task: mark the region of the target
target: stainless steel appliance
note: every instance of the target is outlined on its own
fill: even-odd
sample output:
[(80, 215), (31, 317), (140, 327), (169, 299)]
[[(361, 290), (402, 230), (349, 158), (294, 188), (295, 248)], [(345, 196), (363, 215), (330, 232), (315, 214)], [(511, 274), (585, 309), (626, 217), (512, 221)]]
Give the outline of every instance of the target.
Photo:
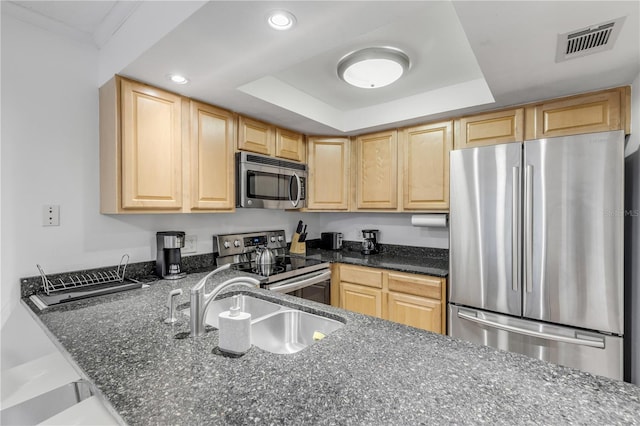
[[(331, 276), (330, 263), (322, 261), (318, 258), (289, 255), (287, 251), (287, 244), (284, 230), (277, 230), (235, 234), (213, 235), (213, 244), (216, 266), (232, 264), (235, 269), (250, 272), (262, 276), (262, 287), (273, 291), (294, 295), (309, 300), (313, 300), (321, 303), (330, 304), (330, 282)], [(269, 251), (275, 260), (274, 265), (270, 262), (265, 250)], [(266, 268), (264, 264), (271, 265)]]
[(619, 131), (538, 140), (453, 151), (450, 158), (450, 263), (449, 334), (469, 341), (523, 354), (617, 379), (623, 379), (623, 239), (624, 133)]
[(166, 279), (177, 279), (182, 278), (187, 275), (182, 271), (181, 254), (181, 248), (184, 247), (185, 233), (181, 231), (165, 231), (156, 233), (157, 247), (156, 274), (160, 277)]
[(299, 163), (251, 153), (241, 152), (236, 154), (236, 207), (255, 208), (288, 209), (302, 208), (306, 206), (306, 190), (307, 168), (306, 164)]
[(380, 231), (371, 229), (365, 229), (367, 230), (362, 230), (363, 238), (361, 253), (366, 255), (378, 253), (377, 234)]
[(322, 232), (321, 235), (320, 247), (324, 249), (331, 250), (338, 250), (342, 249), (343, 241), (343, 234), (339, 232)]

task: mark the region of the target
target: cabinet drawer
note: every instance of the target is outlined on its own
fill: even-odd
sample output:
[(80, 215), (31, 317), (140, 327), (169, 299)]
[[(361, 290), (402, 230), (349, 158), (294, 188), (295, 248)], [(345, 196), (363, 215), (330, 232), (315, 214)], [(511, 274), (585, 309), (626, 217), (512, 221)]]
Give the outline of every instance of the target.
[(393, 291), (408, 294), (425, 297), (438, 300), (442, 300), (442, 292), (441, 279), (436, 277), (421, 276), (413, 274), (390, 273), (388, 274), (389, 280), (389, 291)]
[(340, 280), (348, 282), (376, 288), (382, 288), (382, 271), (370, 268), (364, 268), (353, 266), (346, 266), (342, 265), (340, 271)]

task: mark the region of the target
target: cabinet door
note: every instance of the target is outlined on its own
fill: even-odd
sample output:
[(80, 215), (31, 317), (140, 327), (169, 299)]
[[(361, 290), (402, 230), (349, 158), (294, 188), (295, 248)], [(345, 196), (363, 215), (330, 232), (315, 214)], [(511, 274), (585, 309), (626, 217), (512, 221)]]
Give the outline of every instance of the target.
[(122, 151), (122, 208), (138, 210), (152, 209), (179, 210), (182, 206), (182, 98), (177, 95), (127, 80), (122, 80), (121, 87)]
[(340, 289), (340, 307), (347, 310), (381, 318), (382, 316), (382, 307), (383, 303), (382, 292), (380, 289), (341, 282)]
[(526, 132), (527, 139), (535, 139), (624, 129), (623, 107), (621, 103), (624, 98), (624, 88), (612, 90), (562, 99), (527, 107), (526, 114), (527, 127)]
[(441, 123), (437, 123), (409, 128), (402, 131), (400, 141), (400, 150), (402, 158), (403, 209), (411, 210), (449, 209), (449, 153), (452, 148), (453, 139), (452, 122), (448, 121)]
[(275, 139), (275, 155), (278, 157), (300, 162), (304, 161), (305, 157), (305, 146), (304, 139), (302, 134), (278, 128), (276, 128)]
[(389, 292), (388, 297), (388, 320), (430, 331), (443, 334), (444, 333), (442, 319), (442, 305), (441, 301), (417, 296), (409, 295), (401, 293)]
[(356, 176), (356, 209), (397, 209), (397, 132), (393, 130), (374, 134), (358, 136), (356, 140), (357, 153)]
[(238, 133), (238, 149), (240, 150), (249, 151), (266, 155), (273, 155), (274, 151), (274, 133), (271, 125), (255, 120), (246, 117), (240, 116), (238, 124), (239, 128)]
[(191, 101), (190, 173), (190, 202), (192, 210), (233, 210), (235, 206), (234, 179), (234, 118), (232, 113), (200, 102)]
[(503, 143), (522, 142), (524, 139), (524, 108), (518, 108), (503, 111), (480, 114), (469, 117), (464, 117), (456, 121), (455, 138), (455, 149), (469, 148), (471, 147), (491, 145)]
[(349, 138), (332, 138), (310, 137), (307, 143), (309, 175), (307, 208), (315, 210), (347, 210), (349, 206), (349, 175), (350, 171), (349, 162)]

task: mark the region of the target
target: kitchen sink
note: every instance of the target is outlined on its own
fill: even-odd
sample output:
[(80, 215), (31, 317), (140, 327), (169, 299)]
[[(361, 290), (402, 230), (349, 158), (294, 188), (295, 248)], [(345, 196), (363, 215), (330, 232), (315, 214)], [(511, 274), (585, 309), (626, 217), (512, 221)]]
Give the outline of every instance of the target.
[(251, 343), (266, 351), (281, 354), (289, 354), (297, 352), (315, 343), (331, 333), (343, 327), (343, 323), (329, 318), (293, 309), (287, 309), (266, 316), (253, 322), (251, 328)]
[[(251, 313), (252, 320), (275, 312), (281, 309), (282, 306), (272, 302), (246, 295), (239, 295), (241, 310), (243, 312)], [(219, 326), (218, 319), (219, 314), (230, 309), (233, 304), (233, 297), (227, 297), (229, 298), (217, 299), (212, 301), (207, 311), (205, 319), (206, 324), (216, 328)], [(188, 308), (182, 311), (185, 315), (189, 316), (190, 312)]]
[[(319, 315), (303, 311), (247, 295), (239, 295), (241, 310), (251, 314), (251, 343), (256, 346), (266, 351), (281, 354), (289, 354), (297, 352), (311, 345), (344, 326), (342, 322)], [(219, 314), (230, 309), (233, 303), (233, 297), (213, 300), (207, 311), (205, 319), (206, 324), (215, 328), (219, 327), (218, 318)], [(181, 311), (184, 315), (189, 316), (190, 312), (188, 308)]]

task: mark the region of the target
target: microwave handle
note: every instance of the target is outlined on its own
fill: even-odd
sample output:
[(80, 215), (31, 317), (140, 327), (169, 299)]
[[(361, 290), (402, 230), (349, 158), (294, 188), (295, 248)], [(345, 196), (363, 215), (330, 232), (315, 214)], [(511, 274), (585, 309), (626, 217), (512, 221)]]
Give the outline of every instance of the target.
[[(292, 203), (293, 207), (297, 207), (301, 199), (302, 195), (301, 179), (300, 178), (295, 172), (291, 177), (290, 186), (289, 197)], [(293, 200), (291, 195), (291, 183), (295, 178), (297, 182), (297, 196), (296, 200)]]

